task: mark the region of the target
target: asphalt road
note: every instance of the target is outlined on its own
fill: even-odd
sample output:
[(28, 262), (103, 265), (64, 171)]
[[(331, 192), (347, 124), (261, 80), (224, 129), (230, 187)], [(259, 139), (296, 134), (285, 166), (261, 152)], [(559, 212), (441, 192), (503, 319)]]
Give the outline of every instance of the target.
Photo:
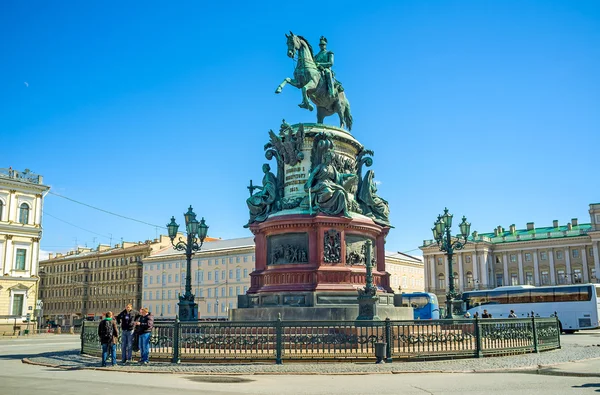
[[(589, 394), (600, 392), (600, 379), (579, 377), (545, 376), (529, 373), (496, 373), (492, 374), (478, 373), (430, 373), (402, 374), (311, 376), (283, 375), (222, 376), (162, 374), (138, 374), (90, 370), (65, 370), (22, 364), (22, 358), (43, 352), (76, 349), (80, 343), (77, 336), (64, 335), (23, 339), (0, 340), (0, 395), (35, 394), (51, 395), (58, 394), (146, 395), (163, 394), (279, 394), (304, 394), (308, 395), (331, 394), (491, 394)], [(600, 331), (563, 336), (563, 341), (600, 343)]]

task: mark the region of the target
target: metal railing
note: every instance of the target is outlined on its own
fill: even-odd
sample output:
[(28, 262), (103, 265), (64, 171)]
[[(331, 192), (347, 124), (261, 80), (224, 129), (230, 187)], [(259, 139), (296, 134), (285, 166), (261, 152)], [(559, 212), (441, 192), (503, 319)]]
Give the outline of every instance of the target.
[[(150, 354), (153, 359), (166, 360), (176, 363), (183, 361), (273, 361), (279, 364), (285, 361), (312, 360), (316, 361), (339, 360), (374, 360), (376, 345), (385, 342), (385, 361), (390, 362), (394, 359), (412, 359), (474, 357), (536, 352), (560, 348), (560, 331), (558, 318), (530, 318), (391, 321), (391, 320), (367, 322), (345, 321), (316, 321), (312, 322), (294, 321), (250, 322), (203, 322), (195, 323), (169, 322), (157, 323), (154, 327), (150, 341)], [(100, 355), (101, 348), (97, 334), (98, 322), (84, 322), (81, 337), (81, 350), (83, 354)]]

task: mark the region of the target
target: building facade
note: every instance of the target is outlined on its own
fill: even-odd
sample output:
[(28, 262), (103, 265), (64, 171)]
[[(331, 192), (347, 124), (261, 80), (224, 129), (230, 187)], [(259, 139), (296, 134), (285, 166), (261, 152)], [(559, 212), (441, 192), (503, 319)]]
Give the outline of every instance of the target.
[[(492, 233), (480, 234), (473, 232), (463, 250), (456, 251), (453, 257), (453, 274), (456, 292), (460, 292), (477, 289), (489, 289), (505, 285), (517, 285), (528, 284), (537, 286), (597, 282), (600, 274), (600, 203), (589, 205), (590, 223), (580, 224), (577, 218), (573, 218), (569, 223), (560, 226), (556, 219), (551, 227), (536, 228), (534, 223), (527, 223), (526, 229), (517, 229), (515, 225), (510, 225), (509, 230), (499, 226)], [(425, 269), (425, 290), (438, 294), (439, 300), (444, 301), (448, 286), (448, 265), (447, 256), (440, 251), (434, 240), (425, 240), (422, 247)]]
[(393, 253), (386, 251), (385, 261), (386, 259), (386, 270), (390, 275), (390, 285), (395, 293), (402, 293), (423, 292), (425, 287), (424, 272), (424, 266), (421, 258), (398, 252)]
[(38, 291), (38, 271), (39, 247), (42, 234), (42, 212), (44, 196), (50, 188), (44, 185), (42, 177), (34, 174), (27, 170), (21, 172), (10, 169), (0, 169), (0, 274), (0, 332), (15, 332), (28, 327), (28, 322), (36, 319), (35, 311)]
[(153, 252), (171, 245), (171, 240), (162, 234), (160, 238), (143, 242), (124, 242), (113, 247), (106, 245), (99, 245), (96, 249), (82, 248), (63, 254), (52, 254), (45, 260), (40, 262), (40, 298), (43, 303), (43, 322), (63, 326), (79, 326), (82, 319), (97, 320), (107, 311), (120, 312), (130, 302), (136, 309), (142, 306), (142, 260)]
[[(255, 260), (255, 246), (253, 237), (234, 239), (205, 241), (200, 252), (193, 254), (191, 266), (191, 279), (192, 291), (196, 296), (199, 319), (228, 319), (230, 309), (237, 308), (237, 296), (245, 293), (250, 285), (250, 273), (254, 270)], [(149, 256), (143, 260), (143, 293), (142, 304), (147, 307), (157, 318), (174, 319), (178, 313), (178, 296), (185, 293), (186, 269), (186, 259), (184, 253), (175, 250), (169, 246)]]
[[(198, 304), (199, 318), (208, 320), (228, 319), (230, 310), (237, 308), (238, 295), (244, 295), (250, 286), (250, 274), (255, 268), (255, 246), (253, 237), (205, 242), (201, 251), (196, 253), (192, 260), (191, 286)], [(185, 293), (186, 260), (184, 253), (175, 251), (171, 246), (154, 253), (143, 260), (143, 297), (142, 304), (150, 309), (157, 318), (174, 319), (178, 312), (178, 295)], [(411, 292), (422, 291), (424, 287), (424, 275), (423, 264), (420, 259), (406, 254), (386, 252), (386, 270), (391, 274), (390, 279), (396, 292)]]

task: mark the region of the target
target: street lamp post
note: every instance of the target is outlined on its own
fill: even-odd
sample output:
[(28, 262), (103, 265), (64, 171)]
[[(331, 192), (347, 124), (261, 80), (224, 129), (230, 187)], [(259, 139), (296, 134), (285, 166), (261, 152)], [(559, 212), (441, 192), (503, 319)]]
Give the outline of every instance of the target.
[(200, 251), (207, 234), (208, 228), (203, 217), (199, 223), (196, 219), (196, 215), (193, 210), (191, 205), (188, 210), (184, 215), (188, 240), (184, 241), (180, 237), (177, 243), (173, 243), (179, 227), (173, 216), (171, 221), (167, 226), (170, 239), (175, 250), (185, 252), (186, 260), (186, 277), (185, 294), (179, 296), (179, 316), (181, 321), (198, 321), (198, 305), (194, 302), (195, 296), (192, 292), (191, 279), (191, 260), (194, 252)]
[(461, 250), (467, 242), (471, 224), (466, 221), (466, 217), (463, 216), (462, 221), (459, 225), (461, 234), (453, 240), (451, 234), (452, 221), (453, 215), (448, 213), (448, 209), (445, 207), (443, 215), (439, 215), (432, 229), (433, 235), (441, 251), (445, 252), (448, 258), (448, 269), (449, 287), (446, 296), (446, 308), (447, 306), (446, 319), (452, 319), (452, 304), (454, 299), (458, 296), (455, 288), (453, 266), (453, 254), (455, 250)]

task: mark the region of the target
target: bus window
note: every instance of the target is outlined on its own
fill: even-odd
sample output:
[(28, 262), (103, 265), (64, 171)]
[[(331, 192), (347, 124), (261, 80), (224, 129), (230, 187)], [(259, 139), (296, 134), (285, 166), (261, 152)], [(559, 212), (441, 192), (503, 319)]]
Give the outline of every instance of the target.
[(507, 304), (508, 302), (508, 293), (505, 291), (492, 291), (488, 293), (489, 299), (489, 304)]
[(554, 291), (551, 287), (547, 289), (535, 289), (530, 291), (531, 293), (531, 301), (534, 303), (549, 303), (554, 302)]
[(592, 296), (592, 290), (590, 286), (586, 286), (584, 287), (580, 287), (580, 291), (579, 298), (580, 301), (587, 301), (591, 300)]
[[(560, 302), (577, 301), (582, 300), (580, 297), (580, 287), (562, 287), (555, 290), (555, 302)], [(588, 300), (584, 292), (583, 300)]]
[(530, 303), (531, 301), (530, 290), (528, 289), (519, 290), (521, 289), (517, 290), (514, 290), (508, 291), (508, 295), (509, 303), (513, 304), (514, 303)]

